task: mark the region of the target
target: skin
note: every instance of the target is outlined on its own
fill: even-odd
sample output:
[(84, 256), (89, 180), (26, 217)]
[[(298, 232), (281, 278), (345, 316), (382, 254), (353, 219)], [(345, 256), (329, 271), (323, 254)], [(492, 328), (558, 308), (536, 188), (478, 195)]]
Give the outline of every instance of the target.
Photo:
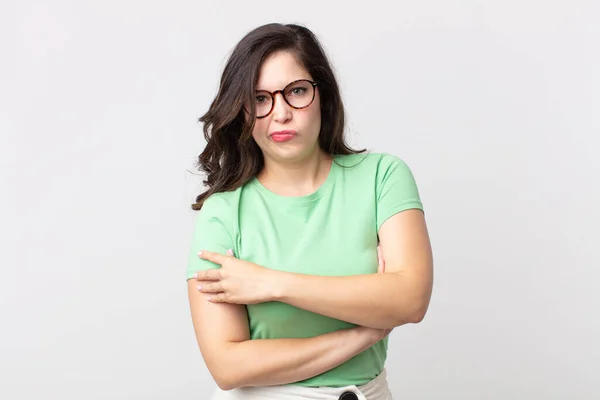
[[(308, 194), (315, 191), (326, 180), (331, 164), (331, 156), (321, 151), (318, 145), (318, 137), (321, 125), (321, 117), (320, 94), (317, 88), (314, 100), (309, 107), (301, 109), (294, 109), (287, 104), (280, 93), (276, 95), (274, 107), (270, 115), (256, 120), (252, 136), (264, 154), (265, 166), (257, 177), (262, 184), (272, 191), (285, 196), (299, 196)], [(283, 88), (291, 82), (300, 79), (314, 80), (312, 76), (297, 62), (293, 54), (286, 52), (281, 52), (275, 54), (266, 60), (262, 67), (256, 86), (257, 90), (267, 90), (272, 92)], [(282, 130), (294, 130), (297, 134), (293, 140), (282, 143), (277, 143), (270, 138), (271, 133)]]
[(408, 210), (397, 214), (386, 221), (380, 229), (380, 245), (385, 263), (385, 273), (337, 277), (297, 274), (272, 270), (247, 261), (237, 259), (230, 253), (226, 255), (204, 251), (198, 256), (221, 266), (222, 268), (198, 272), (198, 290), (208, 295), (207, 300), (211, 302), (243, 304), (252, 304), (269, 301), (280, 301), (313, 312), (359, 325), (381, 329), (390, 329), (408, 323), (418, 323), (423, 319), (428, 307), (432, 289), (432, 255), (423, 214), (421, 210)]
[[(264, 386), (284, 384), (306, 379), (327, 371), (355, 356), (386, 336), (395, 327), (408, 323), (417, 323), (422, 320), (428, 307), (432, 289), (433, 267), (431, 248), (423, 213), (419, 210), (406, 210), (388, 219), (380, 228), (379, 270), (377, 274), (342, 277), (327, 277), (295, 274), (272, 270), (238, 258), (230, 251), (227, 256), (203, 250), (198, 256), (221, 266), (217, 269), (202, 271), (188, 281), (188, 291), (193, 322), (199, 346), (208, 368), (218, 385), (225, 390), (247, 386)], [(297, 196), (312, 193), (324, 182), (331, 166), (331, 158), (320, 150), (317, 142), (320, 125), (320, 98), (317, 92), (314, 102), (308, 108), (297, 110), (286, 104), (280, 94), (276, 95), (274, 110), (268, 117), (258, 120), (252, 135), (265, 155), (265, 167), (258, 177), (263, 185), (280, 195)], [(359, 325), (353, 328), (306, 339), (280, 339), (250, 340), (245, 305), (279, 300), (294, 306)], [(280, 52), (267, 59), (261, 67), (257, 88), (272, 91), (281, 89), (295, 79), (313, 79), (290, 53)], [(293, 129), (298, 135), (287, 143), (275, 143), (270, 137), (270, 132)]]

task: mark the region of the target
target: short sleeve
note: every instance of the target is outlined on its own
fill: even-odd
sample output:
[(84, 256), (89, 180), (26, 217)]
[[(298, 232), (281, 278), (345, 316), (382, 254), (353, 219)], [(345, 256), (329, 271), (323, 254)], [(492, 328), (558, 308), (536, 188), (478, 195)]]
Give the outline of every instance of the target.
[(392, 155), (387, 154), (383, 154), (379, 162), (377, 170), (376, 195), (377, 197), (377, 232), (381, 228), (382, 224), (393, 215), (408, 209), (418, 209), (423, 210), (423, 206), (414, 176), (408, 165), (401, 159)]
[(197, 253), (201, 250), (205, 250), (219, 253), (225, 255), (228, 249), (233, 248), (233, 241), (230, 232), (231, 225), (229, 216), (232, 214), (230, 208), (227, 203), (216, 195), (214, 195), (205, 200), (202, 208), (196, 212), (195, 222), (191, 245), (189, 251), (186, 279), (193, 278), (196, 271), (219, 268), (219, 265), (200, 258)]

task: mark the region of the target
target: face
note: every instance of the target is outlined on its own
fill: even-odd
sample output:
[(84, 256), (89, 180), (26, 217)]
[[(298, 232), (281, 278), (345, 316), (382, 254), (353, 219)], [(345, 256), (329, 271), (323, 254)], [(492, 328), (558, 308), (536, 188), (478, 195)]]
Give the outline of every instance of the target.
[[(313, 102), (307, 107), (300, 109), (295, 109), (285, 101), (281, 92), (276, 94), (273, 99), (274, 103), (271, 113), (265, 117), (256, 119), (252, 136), (264, 154), (265, 161), (288, 162), (295, 162), (304, 160), (319, 152), (318, 139), (321, 123), (320, 100), (318, 87), (314, 89), (315, 95)], [(267, 91), (272, 92), (286, 88), (291, 82), (303, 79), (313, 80), (313, 78), (304, 68), (300, 66), (293, 54), (288, 52), (278, 52), (266, 59), (260, 69), (259, 76), (256, 86), (257, 91)], [(294, 105), (294, 96), (300, 96), (304, 89), (292, 86), (288, 88), (288, 97)], [(257, 93), (257, 103), (264, 102), (265, 97)]]

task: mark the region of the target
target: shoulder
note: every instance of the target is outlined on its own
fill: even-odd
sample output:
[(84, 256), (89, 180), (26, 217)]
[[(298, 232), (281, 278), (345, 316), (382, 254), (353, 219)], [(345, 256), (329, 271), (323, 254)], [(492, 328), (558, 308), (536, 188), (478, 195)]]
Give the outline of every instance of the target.
[(240, 193), (243, 188), (239, 188), (232, 191), (214, 193), (207, 198), (205, 200), (201, 209), (197, 212), (199, 219), (211, 219), (209, 218), (228, 219), (233, 215), (234, 215), (239, 205)]
[(363, 153), (361, 154), (356, 154), (336, 156), (335, 160), (337, 164), (348, 169), (357, 170), (355, 172), (374, 173), (379, 177), (394, 170), (410, 170), (408, 165), (401, 157), (388, 153)]
[(395, 193), (395, 196), (400, 196), (407, 195), (412, 198), (418, 198), (418, 190), (414, 175), (407, 162), (399, 156), (384, 152), (380, 153), (370, 153), (345, 156), (338, 156), (336, 160), (348, 181), (370, 183), (374, 184), (378, 199), (386, 193)]
[(378, 175), (378, 181), (384, 181), (390, 178), (391, 175), (395, 175), (398, 179), (406, 179), (413, 181), (414, 177), (411, 169), (406, 161), (398, 156), (387, 153), (380, 153), (377, 164)]

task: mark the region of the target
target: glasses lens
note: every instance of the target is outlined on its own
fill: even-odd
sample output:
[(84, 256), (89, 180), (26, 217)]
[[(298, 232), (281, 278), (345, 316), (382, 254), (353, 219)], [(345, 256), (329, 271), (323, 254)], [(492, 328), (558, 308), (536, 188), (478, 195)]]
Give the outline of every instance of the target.
[(295, 82), (287, 86), (284, 91), (284, 95), (287, 101), (290, 105), (294, 107), (299, 108), (307, 107), (312, 102), (314, 93), (314, 88), (312, 84), (308, 81), (303, 80), (301, 81)]
[(255, 96), (255, 101), (256, 113), (257, 117), (262, 117), (266, 115), (270, 112), (272, 105), (273, 100), (271, 95), (267, 92), (262, 91), (258, 91)]
[[(301, 80), (289, 84), (283, 91), (283, 95), (288, 104), (295, 108), (304, 108), (310, 105), (314, 98), (314, 85), (309, 81), (305, 80)], [(257, 91), (254, 98), (257, 118), (261, 118), (269, 114), (273, 106), (273, 97), (268, 91)]]

